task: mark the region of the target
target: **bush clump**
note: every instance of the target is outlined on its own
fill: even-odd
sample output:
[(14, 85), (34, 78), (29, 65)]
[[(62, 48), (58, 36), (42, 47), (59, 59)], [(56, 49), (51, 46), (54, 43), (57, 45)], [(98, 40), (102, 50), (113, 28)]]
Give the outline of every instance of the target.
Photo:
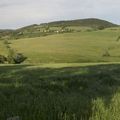
[(26, 57), (21, 53), (16, 53), (13, 57), (13, 59), (15, 64), (19, 64), (23, 62), (28, 58)]
[(21, 53), (16, 53), (13, 49), (9, 49), (9, 53), (7, 59), (8, 63), (13, 64), (19, 64), (23, 62), (28, 58), (26, 57)]
[(7, 58), (5, 56), (1, 55), (0, 56), (0, 64), (2, 64), (6, 62), (7, 60)]
[(105, 51), (102, 56), (105, 57), (110, 57), (110, 54), (108, 50), (105, 50)]
[(98, 26), (97, 29), (100, 30), (104, 30), (106, 28), (103, 26)]

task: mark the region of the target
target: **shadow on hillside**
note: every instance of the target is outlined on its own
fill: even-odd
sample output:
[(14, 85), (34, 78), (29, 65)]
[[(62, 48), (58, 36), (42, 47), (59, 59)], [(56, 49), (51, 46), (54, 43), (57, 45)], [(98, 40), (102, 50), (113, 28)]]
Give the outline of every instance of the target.
[[(55, 68), (28, 68), (30, 67), (26, 65), (14, 66), (1, 66), (0, 69), (0, 89), (1, 93), (0, 96), (3, 95), (7, 98), (9, 98), (8, 103), (9, 104), (9, 101), (13, 100), (13, 96), (18, 105), (21, 101), (24, 102), (27, 100), (30, 105), (32, 104), (35, 99), (36, 103), (32, 105), (35, 106), (39, 105), (39, 101), (41, 101), (48, 107), (50, 102), (51, 106), (54, 106), (58, 111), (60, 110), (53, 105), (57, 105), (59, 107), (62, 112), (75, 113), (79, 116), (78, 119), (82, 116), (87, 120), (88, 120), (89, 117), (91, 113), (92, 100), (94, 99), (101, 98), (105, 101), (105, 105), (109, 105), (111, 99), (118, 89), (120, 85), (120, 65), (115, 64), (117, 65), (103, 65), (84, 67), (77, 67)], [(29, 108), (24, 108), (24, 112), (31, 108), (27, 107)], [(16, 109), (19, 111), (19, 104)], [(35, 111), (37, 109), (33, 107)], [(45, 103), (42, 101), (46, 101)], [(10, 107), (9, 105), (7, 106)], [(8, 109), (10, 108), (5, 108)], [(22, 112), (21, 115), (22, 117)]]

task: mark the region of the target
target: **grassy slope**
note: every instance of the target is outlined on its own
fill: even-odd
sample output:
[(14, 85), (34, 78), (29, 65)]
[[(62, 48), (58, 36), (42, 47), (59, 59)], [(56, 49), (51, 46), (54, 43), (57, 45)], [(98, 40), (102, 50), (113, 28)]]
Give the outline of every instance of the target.
[[(19, 29), (13, 30), (0, 30), (0, 39), (12, 39), (27, 38), (31, 38), (43, 36), (54, 34), (56, 34), (57, 29), (58, 30), (61, 31), (61, 29), (63, 26), (67, 26), (67, 28), (73, 26), (73, 27), (77, 26), (82, 27), (87, 27), (91, 29), (96, 29), (100, 28), (101, 25), (104, 28), (115, 27), (119, 26), (117, 25), (112, 23), (104, 20), (98, 19), (88, 18), (90, 19), (82, 19), (76, 20), (60, 21), (48, 23), (38, 25), (36, 24), (31, 25), (27, 26), (24, 27)], [(47, 31), (46, 30), (47, 26), (49, 26), (49, 32)], [(66, 32), (71, 32), (70, 28), (69, 30), (66, 30)], [(75, 29), (71, 29), (74, 31), (75, 31)], [(44, 32), (45, 31), (47, 32)]]
[(0, 41), (0, 55), (7, 55), (7, 53), (8, 53), (6, 48), (3, 42), (4, 41)]
[[(120, 31), (118, 28), (111, 28), (103, 31), (89, 32), (83, 32), (64, 34), (55, 35), (44, 37), (28, 39), (21, 39), (12, 41), (12, 47), (28, 56), (28, 60), (27, 63), (37, 63), (36, 66), (28, 65), (4, 65), (0, 66), (0, 119), (5, 120), (9, 117), (14, 116), (20, 116), (24, 120), (64, 120), (87, 120), (91, 118), (90, 120), (119, 120), (120, 116), (120, 111), (118, 106), (120, 106), (120, 64), (112, 64), (114, 62), (120, 61), (119, 52), (120, 54), (120, 43), (116, 41)], [(111, 61), (111, 64), (104, 65), (95, 65), (99, 63), (87, 63), (83, 64), (78, 62), (99, 62), (101, 61)], [(103, 53), (105, 48), (108, 48), (111, 55), (111, 57), (101, 57)], [(6, 50), (1, 40), (0, 43), (0, 54), (6, 54)], [(38, 63), (44, 62), (48, 63), (53, 62), (60, 64), (41, 64), (39, 65)], [(66, 63), (69, 62), (69, 64)]]
[(120, 64), (86, 66), (82, 67), (79, 63), (77, 66), (73, 64), (67, 66), (67, 64), (57, 65), (43, 65), (41, 66), (21, 65), (17, 65), (0, 66), (0, 119), (3, 120), (11, 116), (20, 116), (24, 120), (28, 119), (31, 120), (71, 120), (88, 120), (91, 115), (91, 120), (119, 120), (119, 108), (118, 108), (120, 101), (120, 78)]
[[(28, 55), (28, 63), (45, 63), (43, 62), (50, 63), (66, 63), (93, 62), (102, 62), (107, 61), (112, 62), (116, 62), (120, 61), (120, 55), (119, 57), (120, 49), (120, 43), (118, 42), (116, 42), (116, 40), (119, 35), (120, 30), (113, 30), (107, 29), (102, 31), (84, 32), (70, 33), (64, 34), (52, 35), (50, 36), (27, 39), (22, 39), (10, 41), (12, 42), (12, 47), (19, 51), (24, 53), (27, 57)], [(102, 57), (106, 49), (110, 49), (108, 51), (110, 52), (111, 56), (109, 57)]]

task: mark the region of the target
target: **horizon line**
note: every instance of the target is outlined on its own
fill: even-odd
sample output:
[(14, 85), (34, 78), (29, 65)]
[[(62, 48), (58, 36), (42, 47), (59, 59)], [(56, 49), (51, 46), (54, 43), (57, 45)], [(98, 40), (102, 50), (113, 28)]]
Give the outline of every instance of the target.
[(119, 24), (109, 20), (101, 18), (99, 18), (91, 17), (93, 18), (87, 17), (83, 18), (78, 18), (70, 19), (66, 19), (62, 20), (64, 19), (56, 20), (50, 20), (45, 22), (37, 23), (33, 23), (19, 26), (15, 28), (10, 27), (12, 28), (0, 28), (0, 30), (15, 30), (23, 28), (29, 26), (33, 25), (37, 25), (46, 24), (54, 22), (60, 22), (65, 21), (63, 22), (68, 21), (80, 20), (91, 19), (96, 19), (101, 20), (112, 23), (113, 24), (120, 26), (119, 25)]

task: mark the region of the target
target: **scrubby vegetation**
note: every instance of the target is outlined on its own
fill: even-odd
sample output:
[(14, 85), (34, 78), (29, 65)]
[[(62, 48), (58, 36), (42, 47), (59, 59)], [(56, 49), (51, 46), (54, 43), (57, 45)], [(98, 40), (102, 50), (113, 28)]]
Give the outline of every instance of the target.
[(9, 44), (12, 44), (7, 40), (5, 40), (1, 42), (3, 42), (3, 45), (6, 50), (6, 55), (0, 55), (0, 63), (3, 64), (3, 63), (6, 64), (4, 63), (13, 64), (19, 64), (23, 62), (28, 58), (21, 53), (18, 53), (12, 48), (11, 47)]
[(102, 56), (105, 57), (110, 57), (110, 54), (108, 50), (105, 50), (105, 51)]
[(0, 56), (0, 63), (4, 63), (8, 60), (7, 59), (5, 56), (1, 55)]
[(8, 52), (7, 60), (9, 64), (19, 64), (23, 62), (28, 58), (26, 57), (21, 53), (17, 53), (12, 49), (10, 48)]

